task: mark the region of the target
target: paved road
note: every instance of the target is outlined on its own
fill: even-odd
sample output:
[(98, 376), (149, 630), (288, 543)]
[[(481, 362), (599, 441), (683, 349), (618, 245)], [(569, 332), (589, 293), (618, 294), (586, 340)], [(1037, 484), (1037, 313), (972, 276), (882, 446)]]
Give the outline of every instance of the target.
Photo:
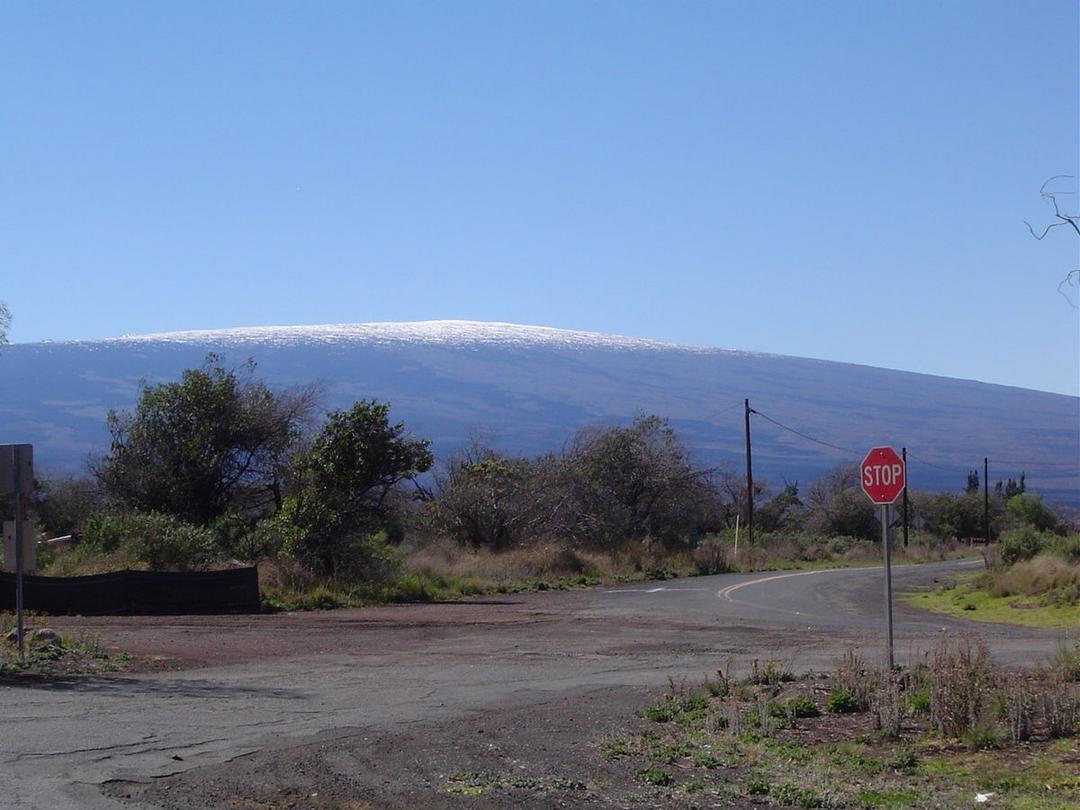
[[(829, 668), (848, 646), (859, 645), (869, 655), (881, 654), (882, 571), (869, 569), (717, 576), (629, 587), (531, 594), (501, 600), (266, 617), (145, 620), (166, 648), (191, 633), (212, 634), (220, 643), (222, 665), (173, 672), (74, 679), (57, 683), (0, 686), (4, 717), (0, 737), (0, 804), (20, 808), (111, 808), (123, 806), (101, 794), (100, 785), (111, 779), (141, 780), (228, 761), (246, 753), (291, 746), (321, 737), (382, 732), (424, 722), (464, 719), (494, 708), (519, 708), (596, 688), (660, 686), (671, 676), (698, 679), (724, 665), (745, 671), (752, 659), (775, 659), (796, 670)], [(897, 603), (897, 660), (913, 661), (941, 635), (974, 631), (988, 639), (998, 660), (1028, 664), (1048, 656), (1063, 634), (943, 619)], [(929, 584), (982, 563), (970, 561), (895, 568), (896, 590)], [(78, 622), (115, 641), (109, 619)], [(127, 627), (115, 637), (137, 640), (139, 631)], [(256, 647), (259, 657), (235, 652)]]

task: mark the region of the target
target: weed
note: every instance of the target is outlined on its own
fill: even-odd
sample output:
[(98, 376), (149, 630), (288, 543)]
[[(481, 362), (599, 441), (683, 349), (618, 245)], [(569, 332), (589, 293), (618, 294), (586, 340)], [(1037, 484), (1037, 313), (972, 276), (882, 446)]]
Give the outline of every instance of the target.
[(671, 722), (674, 718), (676, 709), (670, 702), (656, 706), (648, 707), (643, 710), (643, 717), (648, 720), (659, 723), (664, 723)]
[(672, 774), (667, 771), (659, 769), (640, 769), (635, 772), (635, 778), (646, 784), (663, 787), (672, 785), (674, 781)]
[(561, 777), (553, 777), (547, 782), (547, 787), (552, 790), (577, 791), (582, 791), (587, 790), (587, 786), (585, 782), (578, 780)]
[(627, 757), (634, 753), (634, 747), (627, 737), (616, 737), (610, 738), (602, 742), (600, 746), (601, 752), (605, 759), (612, 761)]
[(981, 722), (967, 728), (960, 737), (964, 743), (973, 750), (980, 751), (998, 747), (1001, 741), (1000, 731), (993, 725)]
[(818, 808), (824, 806), (824, 799), (809, 789), (789, 784), (785, 784), (772, 789), (769, 794), (771, 799), (780, 805), (804, 808)]
[(832, 713), (838, 713), (842, 714), (862, 712), (862, 707), (856, 697), (849, 692), (845, 691), (838, 686), (835, 685), (826, 703), (826, 711)]
[(752, 662), (752, 670), (747, 679), (748, 683), (756, 685), (777, 685), (783, 682), (795, 681), (795, 677), (790, 671), (783, 669), (779, 663), (773, 660), (767, 661), (761, 665), (756, 658)]
[(1048, 736), (1056, 738), (1072, 737), (1080, 728), (1080, 690), (1068, 682), (1052, 678), (1045, 686), (1040, 696), (1042, 714), (1046, 723)]
[(689, 757), (693, 748), (685, 743), (680, 743), (663, 746), (656, 749), (651, 754), (652, 758), (659, 762), (666, 764), (671, 764), (681, 759)]
[(899, 739), (904, 715), (904, 706), (901, 693), (902, 685), (902, 678), (893, 673), (887, 673), (880, 682), (877, 689), (872, 693), (870, 701), (877, 730), (883, 735), (892, 739)]
[(770, 784), (767, 778), (759, 775), (753, 777), (747, 782), (745, 791), (748, 795), (755, 796), (767, 796), (770, 792)]
[(704, 680), (703, 685), (706, 691), (713, 697), (723, 698), (728, 696), (731, 691), (731, 683), (729, 679), (723, 671), (717, 669), (717, 676), (715, 680), (707, 677)]
[(854, 798), (858, 805), (866, 807), (910, 807), (915, 803), (917, 796), (913, 791), (886, 791), (863, 789), (855, 793)]
[(773, 739), (767, 739), (762, 743), (766, 748), (786, 763), (806, 764), (813, 758), (813, 752), (799, 741), (785, 741)]
[(1036, 706), (1035, 691), (1029, 678), (1022, 673), (1007, 673), (1000, 678), (999, 704), (997, 715), (1006, 721), (1011, 741), (1017, 743), (1027, 740), (1031, 734)]
[(1062, 681), (1080, 682), (1080, 642), (1075, 643), (1071, 650), (1065, 642), (1061, 642), (1050, 665), (1056, 677)]
[(918, 757), (911, 748), (905, 746), (898, 749), (889, 757), (884, 760), (885, 767), (891, 770), (896, 771), (906, 772), (914, 770), (918, 763)]
[(821, 714), (820, 709), (814, 701), (806, 697), (799, 697), (788, 701), (785, 705), (786, 711), (796, 718), (807, 718), (816, 717)]
[(871, 696), (877, 688), (880, 678), (879, 673), (869, 667), (859, 651), (849, 648), (833, 674), (833, 693), (847, 696), (839, 699), (837, 705), (850, 706), (852, 700), (857, 708), (832, 709), (826, 708), (830, 711), (847, 713), (869, 709)]
[(931, 722), (936, 731), (946, 737), (959, 737), (979, 723), (986, 707), (992, 685), (992, 676), (987, 645), (981, 640), (962, 639), (953, 645), (944, 639), (932, 651), (928, 675), (931, 694)]
[(912, 715), (924, 715), (930, 713), (931, 703), (929, 688), (925, 686), (920, 686), (911, 692), (907, 704), (907, 711)]
[(711, 769), (719, 767), (722, 763), (715, 755), (709, 751), (694, 751), (691, 757), (692, 764), (696, 767)]

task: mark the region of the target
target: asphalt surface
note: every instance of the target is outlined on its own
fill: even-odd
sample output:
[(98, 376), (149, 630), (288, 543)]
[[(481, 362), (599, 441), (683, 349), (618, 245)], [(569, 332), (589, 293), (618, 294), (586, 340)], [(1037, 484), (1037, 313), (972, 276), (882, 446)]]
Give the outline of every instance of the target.
[[(132, 807), (102, 794), (101, 785), (113, 780), (143, 781), (229, 761), (254, 752), (275, 751), (337, 736), (373, 735), (441, 720), (449, 729), (485, 711), (515, 710), (600, 689), (658, 687), (672, 678), (699, 679), (721, 667), (743, 672), (756, 660), (774, 660), (793, 671), (830, 668), (845, 650), (855, 645), (871, 658), (883, 654), (883, 579), (881, 569), (858, 569), (703, 577), (629, 587), (529, 594), (497, 600), (235, 619), (146, 621), (165, 651), (193, 634), (211, 634), (222, 664), (168, 672), (76, 678), (48, 683), (0, 684), (0, 806), (15, 808), (107, 808)], [(985, 638), (999, 662), (1035, 664), (1053, 653), (1064, 633), (953, 620), (895, 602), (896, 659), (900, 663), (914, 663), (941, 635), (974, 634)], [(971, 560), (894, 568), (894, 591), (927, 586), (982, 564)], [(111, 638), (109, 619), (77, 624)], [(137, 639), (128, 619), (124, 632)]]

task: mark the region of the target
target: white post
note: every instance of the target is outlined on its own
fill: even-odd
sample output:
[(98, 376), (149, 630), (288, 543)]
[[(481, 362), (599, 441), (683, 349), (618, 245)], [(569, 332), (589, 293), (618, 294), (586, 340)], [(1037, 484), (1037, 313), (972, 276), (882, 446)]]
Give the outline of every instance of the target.
[(739, 531), (739, 526), (740, 516), (738, 513), (736, 516), (735, 538), (734, 545), (734, 560), (737, 564), (738, 545)]

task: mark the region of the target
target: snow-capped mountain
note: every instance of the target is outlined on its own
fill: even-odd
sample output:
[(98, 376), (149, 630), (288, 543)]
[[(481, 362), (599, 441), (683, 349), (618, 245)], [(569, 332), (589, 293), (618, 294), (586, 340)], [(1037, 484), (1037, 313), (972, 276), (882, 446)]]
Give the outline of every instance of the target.
[(481, 435), (508, 453), (534, 453), (559, 447), (577, 427), (598, 423), (625, 423), (641, 412), (667, 416), (702, 462), (741, 470), (743, 462), (743, 398), (750, 398), (756, 475), (780, 485), (784, 479), (805, 483), (839, 463), (857, 462), (867, 448), (881, 444), (908, 447), (910, 485), (923, 489), (956, 488), (989, 456), (991, 481), (1026, 474), (1029, 485), (1054, 500), (1080, 504), (1080, 399), (1024, 389), (848, 364), (531, 326), (459, 321), (263, 327), (126, 336), (116, 339), (11, 345), (0, 351), (0, 442), (33, 442), (39, 469), (78, 472), (88, 454), (106, 447), (105, 412), (133, 405), (141, 382), (173, 379), (213, 351), (235, 366), (254, 358), (261, 377), (277, 388), (320, 380), (325, 386), (327, 408), (344, 407), (361, 398), (385, 399), (414, 435), (430, 438), (437, 454), (444, 455), (462, 446), (470, 435)]

